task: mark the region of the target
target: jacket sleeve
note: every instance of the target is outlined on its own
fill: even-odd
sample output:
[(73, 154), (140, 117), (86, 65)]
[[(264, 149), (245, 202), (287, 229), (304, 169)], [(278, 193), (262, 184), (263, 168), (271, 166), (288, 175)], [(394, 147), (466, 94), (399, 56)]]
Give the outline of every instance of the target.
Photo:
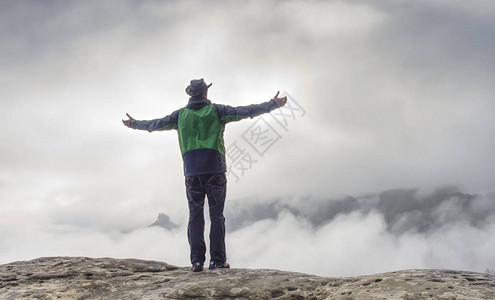
[(237, 121), (247, 118), (253, 118), (262, 114), (268, 113), (277, 108), (276, 102), (272, 98), (272, 100), (259, 104), (255, 104), (246, 106), (242, 106), (234, 107), (226, 105), (218, 104), (214, 104), (216, 110), (222, 123), (225, 124), (230, 122)]
[(155, 131), (159, 131), (177, 129), (178, 118), (180, 111), (179, 109), (171, 114), (160, 119), (148, 120), (131, 120), (130, 127), (134, 129), (142, 130), (146, 130), (150, 132)]

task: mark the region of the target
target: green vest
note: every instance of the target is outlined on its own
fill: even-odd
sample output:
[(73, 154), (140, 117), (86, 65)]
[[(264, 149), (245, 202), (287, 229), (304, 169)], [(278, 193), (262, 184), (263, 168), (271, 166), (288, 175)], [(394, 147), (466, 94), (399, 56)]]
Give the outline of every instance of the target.
[(199, 149), (213, 149), (225, 156), (225, 149), (223, 137), (224, 125), (220, 121), (214, 106), (210, 104), (200, 109), (196, 110), (184, 108), (180, 111), (178, 119), (178, 130), (180, 150), (182, 155), (189, 151)]

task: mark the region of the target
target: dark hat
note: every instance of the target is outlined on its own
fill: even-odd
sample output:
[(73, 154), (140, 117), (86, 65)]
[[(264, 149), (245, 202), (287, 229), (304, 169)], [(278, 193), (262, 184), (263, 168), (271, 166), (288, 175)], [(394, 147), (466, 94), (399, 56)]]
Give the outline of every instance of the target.
[(199, 79), (194, 79), (190, 81), (190, 85), (185, 89), (186, 93), (191, 96), (196, 96), (201, 95), (208, 90), (208, 88), (213, 84), (211, 83), (208, 85), (206, 84), (203, 78)]

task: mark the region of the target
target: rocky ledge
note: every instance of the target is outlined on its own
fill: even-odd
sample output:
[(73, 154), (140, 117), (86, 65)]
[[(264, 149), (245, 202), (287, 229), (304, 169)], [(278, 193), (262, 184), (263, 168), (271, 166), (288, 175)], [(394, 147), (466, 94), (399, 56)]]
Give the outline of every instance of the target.
[(495, 299), (495, 276), (477, 273), (443, 270), (410, 270), (346, 278), (327, 278), (299, 273), (262, 269), (225, 269), (192, 273), (188, 268), (172, 266), (163, 262), (126, 259), (71, 257), (47, 257), (33, 260), (0, 265), (0, 299), (188, 299), (192, 298), (207, 299), (438, 299)]

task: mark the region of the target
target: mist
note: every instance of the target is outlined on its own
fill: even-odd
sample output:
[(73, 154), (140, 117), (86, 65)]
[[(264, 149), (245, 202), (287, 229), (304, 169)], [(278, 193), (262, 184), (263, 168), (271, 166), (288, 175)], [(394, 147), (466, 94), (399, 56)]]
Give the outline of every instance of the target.
[[(472, 195), (459, 192), (454, 186), (427, 191), (418, 189), (398, 189), (355, 197), (351, 196), (321, 199), (310, 196), (288, 196), (275, 199), (249, 198), (228, 200), (226, 207), (227, 246), (228, 260), (234, 266), (240, 268), (270, 268), (328, 276), (353, 276), (405, 269), (432, 268), (463, 270), (482, 272), (493, 269), (495, 238), (495, 195)], [(14, 218), (6, 220), (12, 227), (2, 229), (2, 259), (7, 262), (21, 258), (29, 259), (41, 256), (63, 255), (104, 257), (138, 257), (144, 259), (164, 260), (171, 264), (188, 265), (187, 214), (162, 213), (143, 222), (138, 221), (134, 213), (102, 213), (98, 221), (88, 218), (81, 222), (79, 212), (60, 209), (51, 216), (33, 216), (24, 219)]]

